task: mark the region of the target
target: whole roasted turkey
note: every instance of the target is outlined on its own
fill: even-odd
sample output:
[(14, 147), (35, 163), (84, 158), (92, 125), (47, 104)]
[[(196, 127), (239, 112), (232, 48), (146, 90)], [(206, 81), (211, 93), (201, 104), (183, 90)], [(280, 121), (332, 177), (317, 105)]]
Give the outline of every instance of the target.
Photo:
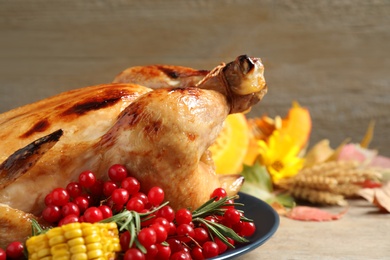
[(184, 207), (195, 208), (204, 203), (215, 188), (222, 186), (234, 193), (239, 187), (240, 180), (226, 178), (222, 179), (215, 174), (213, 162), (207, 149), (217, 137), (228, 114), (246, 111), (263, 97), (267, 91), (261, 60), (244, 55), (227, 64), (222, 64), (210, 71), (201, 71), (183, 67), (162, 65), (135, 67), (125, 70), (114, 79), (114, 83), (82, 88), (66, 92), (50, 98), (12, 110), (0, 115), (0, 158), (3, 162), (0, 166), (0, 247), (14, 240), (24, 241), (31, 231), (30, 219), (39, 215), (44, 206), (44, 196), (57, 187), (62, 187), (71, 181), (76, 180), (79, 173), (85, 170), (92, 170), (100, 179), (105, 177), (110, 166), (117, 163), (124, 164), (133, 175), (140, 180), (142, 187), (146, 190), (157, 184), (163, 188), (171, 206), (175, 208)]

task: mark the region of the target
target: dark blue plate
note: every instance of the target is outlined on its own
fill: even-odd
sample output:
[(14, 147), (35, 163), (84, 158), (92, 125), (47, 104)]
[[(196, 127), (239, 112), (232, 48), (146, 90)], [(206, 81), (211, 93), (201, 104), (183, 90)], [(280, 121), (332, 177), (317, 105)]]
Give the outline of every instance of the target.
[(261, 245), (267, 241), (276, 231), (279, 225), (279, 215), (275, 212), (271, 206), (259, 199), (250, 195), (240, 192), (239, 194), (240, 198), (235, 202), (243, 203), (244, 205), (243, 207), (237, 206), (237, 209), (243, 210), (246, 217), (252, 219), (256, 226), (256, 230), (254, 234), (249, 238), (250, 242), (245, 244), (237, 245), (234, 249), (230, 249), (223, 254), (211, 259), (215, 260), (230, 259), (247, 253), (253, 250)]

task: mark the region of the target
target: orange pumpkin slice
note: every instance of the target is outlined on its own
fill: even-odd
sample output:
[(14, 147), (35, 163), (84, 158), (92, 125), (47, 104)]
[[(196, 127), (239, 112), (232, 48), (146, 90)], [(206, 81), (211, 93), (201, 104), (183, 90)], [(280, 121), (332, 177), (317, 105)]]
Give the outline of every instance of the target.
[(213, 145), (208, 149), (211, 151), (212, 155), (216, 168), (216, 172), (219, 174), (234, 174), (239, 173), (242, 169), (243, 162), (247, 152), (249, 144), (249, 131), (247, 122), (246, 118), (244, 114), (239, 113), (229, 115), (225, 121), (223, 128)]

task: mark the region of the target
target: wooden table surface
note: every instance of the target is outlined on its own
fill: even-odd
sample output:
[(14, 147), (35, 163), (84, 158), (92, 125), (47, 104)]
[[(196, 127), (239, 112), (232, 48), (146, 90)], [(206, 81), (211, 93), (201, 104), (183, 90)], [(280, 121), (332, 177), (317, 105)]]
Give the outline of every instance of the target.
[[(388, 135), (390, 127), (390, 2), (385, 0), (371, 1), (357, 0), (303, 1), (285, 0), (246, 0), (210, 1), (206, 0), (182, 1), (176, 0), (156, 1), (96, 0), (90, 1), (0, 0), (0, 113), (8, 110), (67, 90), (111, 81), (116, 74), (129, 66), (159, 63), (188, 66), (200, 69), (210, 69), (222, 62), (227, 62), (244, 53), (262, 58), (265, 65), (269, 91), (263, 101), (252, 110), (250, 117), (266, 113), (271, 116), (285, 115), (294, 99), (310, 109), (313, 121), (311, 144), (327, 137), (334, 148), (349, 136), (354, 143), (360, 141), (370, 120), (376, 119), (376, 129), (372, 147), (378, 149), (381, 154), (390, 156), (390, 139)], [(293, 221), (282, 217), (278, 231), (267, 243), (239, 259), (390, 259), (390, 215), (377, 214), (374, 208), (361, 201), (353, 201), (348, 212), (341, 220), (321, 223)], [(331, 208), (335, 213), (341, 208)]]
[[(291, 260), (312, 259), (343, 259), (347, 260), (354, 259), (390, 259), (390, 215), (380, 213), (368, 203), (362, 200), (354, 200), (349, 202), (349, 207), (347, 213), (339, 220), (327, 222), (309, 222), (293, 220), (283, 217), (280, 218), (280, 224), (279, 228), (273, 237), (264, 244), (253, 251), (238, 258), (239, 260), (276, 259), (287, 259)], [(323, 210), (334, 213), (338, 213), (346, 209), (339, 207), (323, 208)]]

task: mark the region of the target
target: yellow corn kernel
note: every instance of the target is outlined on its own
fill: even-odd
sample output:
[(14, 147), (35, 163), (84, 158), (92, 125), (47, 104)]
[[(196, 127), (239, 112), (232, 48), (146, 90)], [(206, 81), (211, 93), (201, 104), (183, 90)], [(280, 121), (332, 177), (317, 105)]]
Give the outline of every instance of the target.
[(76, 230), (65, 231), (64, 234), (65, 238), (69, 240), (70, 239), (76, 238), (78, 237), (82, 237), (83, 235), (83, 233), (81, 229), (74, 229)]
[(42, 258), (47, 256), (51, 256), (50, 248), (48, 247), (49, 248), (44, 248), (39, 250), (38, 252), (37, 250), (37, 254), (38, 258)]
[(75, 254), (86, 253), (87, 251), (87, 247), (84, 245), (78, 245), (70, 247), (70, 252), (71, 254)]
[(79, 245), (85, 245), (85, 243), (84, 238), (80, 237), (79, 238), (75, 238), (67, 241), (68, 245), (71, 247)]
[(87, 253), (88, 259), (93, 259), (101, 257), (104, 255), (102, 250), (99, 249), (99, 250), (88, 251)]
[(46, 234), (47, 238), (50, 240), (51, 238), (59, 236), (63, 234), (63, 231), (61, 227), (57, 227), (50, 229)]
[(52, 260), (53, 259), (54, 260), (70, 260), (70, 255), (62, 255), (60, 256), (53, 256)]
[(71, 223), (61, 226), (62, 230), (65, 232), (75, 230), (81, 229), (81, 223), (75, 222), (76, 223)]
[(76, 254), (72, 254), (71, 259), (72, 260), (88, 260), (88, 257), (86, 253), (78, 253)]
[(61, 244), (58, 244), (54, 246), (51, 247), (50, 251), (53, 256), (65, 256), (70, 255), (69, 246), (65, 243)]
[(39, 260), (53, 260), (53, 257), (51, 256), (45, 256), (47, 257), (39, 258)]
[(104, 248), (103, 247), (101, 243), (89, 243), (91, 244), (87, 244), (86, 249), (87, 247), (87, 251), (91, 251), (96, 250)]
[(85, 238), (85, 243), (87, 244), (100, 242), (101, 240), (100, 236), (97, 234), (94, 234), (90, 235), (86, 237)]
[(62, 235), (60, 235), (58, 236), (52, 237), (49, 241), (49, 245), (51, 246), (55, 246), (55, 245), (64, 243), (66, 242), (66, 238)]
[(116, 253), (121, 250), (119, 238), (119, 234), (116, 223), (110, 223), (106, 224), (100, 223), (73, 223), (54, 228), (43, 234), (29, 238), (26, 242), (26, 245), (30, 260), (66, 260), (88, 260), (86, 259), (100, 260), (115, 259)]

